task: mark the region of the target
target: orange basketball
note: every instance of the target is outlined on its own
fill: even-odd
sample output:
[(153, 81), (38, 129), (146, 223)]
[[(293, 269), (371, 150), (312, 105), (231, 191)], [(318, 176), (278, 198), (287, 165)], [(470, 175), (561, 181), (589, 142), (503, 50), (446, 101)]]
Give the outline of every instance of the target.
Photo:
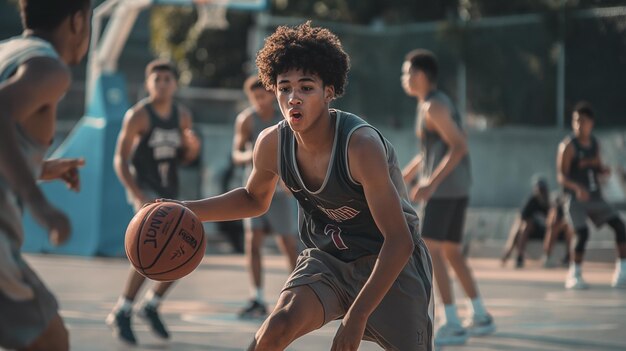
[(205, 253), (206, 243), (202, 224), (193, 212), (183, 206), (173, 202), (162, 202), (148, 205), (137, 212), (127, 227), (125, 238), (125, 248), (128, 259), (137, 271), (148, 278), (158, 281), (171, 281), (179, 279), (192, 272), (200, 263)]

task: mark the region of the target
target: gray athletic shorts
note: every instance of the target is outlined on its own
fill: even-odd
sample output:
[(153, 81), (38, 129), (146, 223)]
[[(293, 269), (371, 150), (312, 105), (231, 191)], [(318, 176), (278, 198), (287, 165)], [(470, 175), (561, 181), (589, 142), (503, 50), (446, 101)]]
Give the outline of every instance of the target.
[(569, 222), (574, 229), (581, 229), (587, 226), (586, 221), (587, 217), (590, 218), (596, 227), (600, 227), (601, 226), (614, 217), (618, 216), (618, 212), (600, 196), (593, 196), (587, 201), (579, 201), (571, 194), (565, 204), (565, 208)]
[[(424, 242), (420, 239), (409, 261), (381, 302), (369, 318), (363, 339), (374, 342), (386, 350), (411, 351), (433, 351), (433, 327), (434, 309), (432, 299), (432, 268), (430, 256)], [(376, 261), (377, 255), (366, 256), (351, 262), (344, 262), (325, 252), (314, 248), (310, 248), (303, 251), (298, 258), (296, 267), (283, 288), (285, 290), (300, 286), (307, 285), (314, 291), (324, 308), (324, 324), (337, 319), (342, 319), (369, 277)]]
[(45, 330), (53, 318), (57, 315), (58, 305), (55, 298), (24, 260), (20, 252), (19, 244), (0, 228), (0, 348), (15, 349), (23, 348), (33, 343)]
[(261, 230), (267, 234), (274, 233), (281, 235), (288, 235), (297, 236), (298, 231), (296, 226), (297, 218), (297, 209), (295, 200), (289, 193), (278, 191), (274, 195), (269, 209), (264, 215), (257, 217), (244, 219), (244, 223), (247, 229), (257, 230)]
[(469, 199), (466, 197), (458, 198), (437, 198), (428, 200), (424, 208), (422, 218), (422, 226), (421, 231), (423, 238), (439, 241), (446, 241), (456, 243), (460, 243), (463, 237), (466, 214)]

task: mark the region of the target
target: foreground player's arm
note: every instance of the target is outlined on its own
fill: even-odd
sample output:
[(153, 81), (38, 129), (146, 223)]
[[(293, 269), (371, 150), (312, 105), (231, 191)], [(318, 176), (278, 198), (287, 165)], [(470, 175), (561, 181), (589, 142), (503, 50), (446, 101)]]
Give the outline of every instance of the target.
[(238, 115), (236, 119), (232, 149), (232, 159), (234, 164), (238, 165), (242, 165), (251, 163), (253, 158), (253, 153), (251, 149), (247, 148), (248, 143), (251, 139), (251, 131), (252, 115), (246, 111), (244, 111)]
[(136, 138), (139, 138), (143, 132), (147, 130), (149, 122), (145, 108), (135, 106), (126, 113), (118, 138), (114, 158), (114, 169), (119, 179), (127, 190), (128, 189), (136, 200), (143, 203), (147, 202), (150, 199), (146, 199), (133, 177), (130, 168), (130, 159)]
[(80, 191), (80, 178), (78, 169), (84, 166), (85, 162), (84, 158), (60, 158), (56, 159), (50, 159), (43, 162), (41, 174), (39, 180), (54, 180), (59, 179), (66, 183), (67, 187), (71, 190), (78, 192)]
[(33, 58), (20, 66), (15, 74), (0, 86), (0, 152), (0, 173), (24, 203), (31, 211), (35, 219), (48, 230), (53, 243), (59, 243), (65, 240), (69, 235), (70, 227), (69, 222), (63, 214), (49, 204), (47, 200), (37, 185), (36, 180), (31, 173), (23, 154), (18, 146), (18, 141), (15, 129), (15, 124), (27, 122), (28, 118), (37, 113), (48, 113), (53, 121), (56, 117), (56, 107), (59, 100), (65, 93), (69, 87), (71, 79), (69, 69), (60, 62), (51, 58)]
[(557, 155), (557, 180), (564, 188), (568, 188), (572, 190), (576, 193), (576, 196), (579, 200), (584, 201), (588, 198), (589, 194), (582, 186), (569, 178), (570, 168), (571, 163), (574, 156), (574, 147), (570, 139), (568, 139), (560, 143)]
[(278, 134), (277, 127), (273, 126), (263, 131), (260, 135), (253, 150), (253, 168), (246, 186), (238, 188), (221, 195), (197, 201), (184, 201), (183, 203), (197, 215), (201, 221), (225, 221), (258, 216), (266, 212), (269, 207), (279, 178), (277, 167)]
[(430, 104), (426, 112), (426, 118), (427, 124), (433, 128), (441, 137), (448, 147), (448, 151), (434, 170), (428, 181), (428, 185), (434, 191), (439, 185), (453, 170), (468, 152), (466, 137), (457, 126), (451, 117), (449, 109), (433, 100)]
[(392, 285), (407, 262), (414, 249), (414, 244), (402, 209), (400, 197), (389, 175), (386, 153), (385, 148), (380, 137), (373, 129), (365, 127), (357, 130), (350, 139), (348, 152), (349, 166), (352, 177), (362, 185), (368, 204), (376, 224), (384, 236), (384, 242), (382, 246), (375, 265), (370, 276), (346, 314), (342, 323), (342, 327), (336, 336), (333, 350), (356, 349), (361, 338), (368, 318), (379, 304)]

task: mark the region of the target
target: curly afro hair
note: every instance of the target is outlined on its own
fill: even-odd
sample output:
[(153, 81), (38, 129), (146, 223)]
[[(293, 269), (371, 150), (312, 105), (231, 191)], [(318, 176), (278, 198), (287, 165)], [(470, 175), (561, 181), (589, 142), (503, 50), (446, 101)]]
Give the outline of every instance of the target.
[(294, 27), (279, 26), (274, 33), (265, 40), (265, 45), (258, 53), (256, 60), (260, 79), (267, 89), (273, 89), (276, 85), (277, 75), (293, 69), (300, 69), (307, 73), (318, 75), (325, 86), (333, 86), (335, 91), (335, 98), (343, 95), (347, 81), (347, 75), (350, 65), (349, 58), (343, 49), (340, 41), (336, 35), (324, 28), (311, 26), (311, 21)]

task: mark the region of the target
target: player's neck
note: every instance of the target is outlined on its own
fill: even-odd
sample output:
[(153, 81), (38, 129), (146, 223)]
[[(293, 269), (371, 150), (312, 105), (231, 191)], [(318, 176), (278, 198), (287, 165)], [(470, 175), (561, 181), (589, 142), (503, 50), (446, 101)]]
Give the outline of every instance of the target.
[(61, 35), (56, 31), (44, 31), (28, 29), (23, 30), (23, 36), (32, 37), (36, 37), (44, 40), (48, 42), (52, 45), (63, 63), (68, 64), (72, 61), (69, 54), (69, 50), (65, 49), (69, 46), (66, 44), (66, 40), (63, 40)]
[(275, 113), (274, 106), (264, 108), (260, 108), (256, 110), (257, 115), (264, 121), (269, 121), (273, 119)]
[(575, 136), (579, 143), (583, 145), (587, 145), (590, 144), (591, 140), (591, 134), (587, 135), (577, 134), (579, 135), (575, 135)]
[(426, 100), (426, 99), (432, 92), (437, 90), (437, 89), (436, 85), (431, 85), (429, 86), (424, 88), (423, 90), (419, 91), (418, 91), (417, 95), (418, 101), (422, 102)]
[(161, 117), (165, 118), (169, 118), (172, 110), (173, 100), (171, 99), (159, 99), (149, 98), (149, 101), (154, 111)]
[(322, 153), (330, 151), (334, 142), (335, 132), (336, 117), (333, 118), (333, 116), (328, 109), (325, 109), (321, 116), (317, 117), (315, 124), (305, 131), (295, 133), (295, 136), (298, 143), (298, 147), (303, 149), (310, 153)]

